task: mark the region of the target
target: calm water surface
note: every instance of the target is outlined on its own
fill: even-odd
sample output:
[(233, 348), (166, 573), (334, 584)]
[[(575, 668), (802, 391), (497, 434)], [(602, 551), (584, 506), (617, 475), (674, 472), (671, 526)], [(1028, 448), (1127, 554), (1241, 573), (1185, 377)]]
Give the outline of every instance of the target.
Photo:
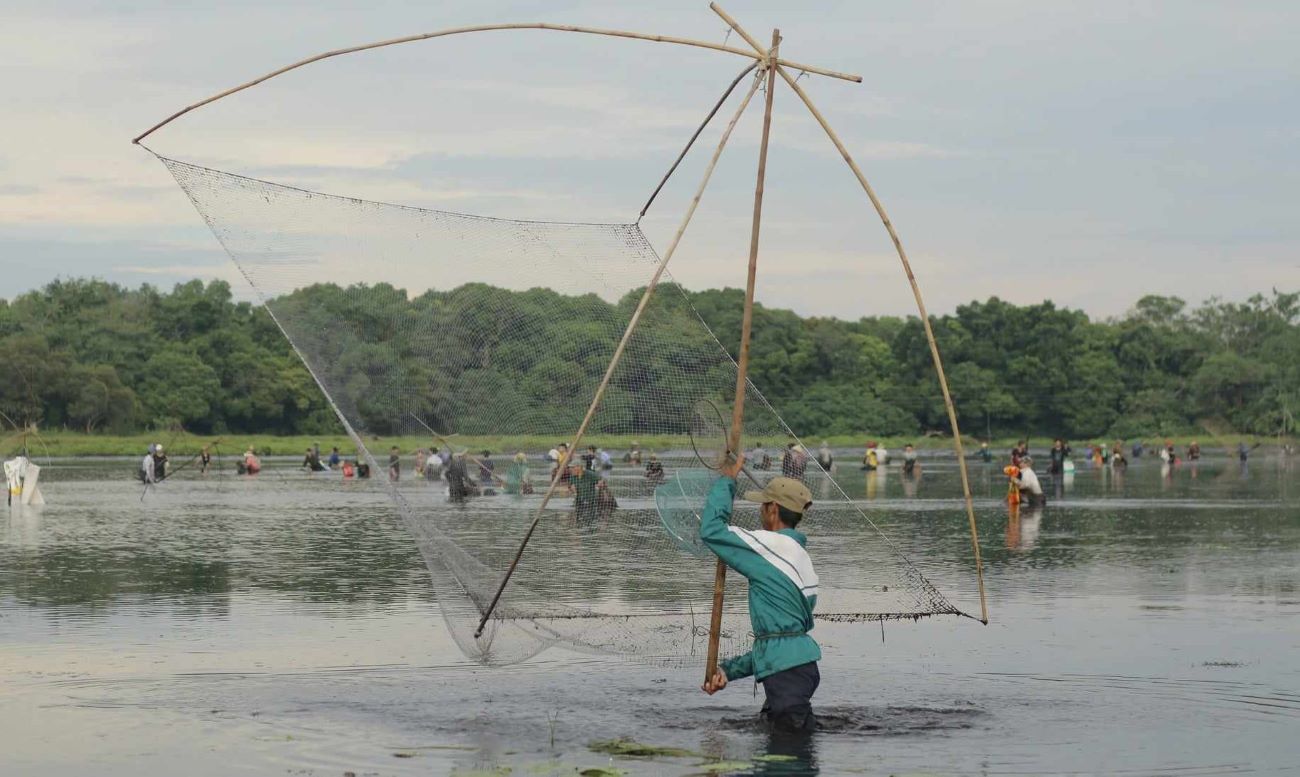
[[(1082, 467), (1045, 509), (1009, 517), (997, 468), (976, 464), (974, 472), (992, 623), (936, 618), (880, 626), (819, 623), (815, 633), (826, 652), (816, 703), (827, 727), (805, 743), (774, 740), (752, 722), (762, 690), (741, 681), (711, 699), (697, 691), (701, 670), (664, 669), (554, 649), (513, 667), (485, 668), (464, 659), (447, 634), (423, 564), (378, 482), (350, 482), (273, 467), (254, 479), (186, 472), (142, 497), (128, 462), (58, 461), (43, 472), (46, 506), (0, 513), (0, 775), (467, 774), (575, 774), (575, 768), (610, 766), (636, 774), (699, 774), (709, 758), (752, 763), (738, 774), (1204, 774), (1300, 772), (1300, 468), (1259, 457), (1246, 469), (1224, 458), (1162, 472), (1157, 460), (1140, 459), (1124, 475)], [(956, 604), (977, 612), (968, 536), (952, 461), (923, 461), (921, 478), (843, 471), (839, 482)], [(702, 756), (615, 761), (586, 749), (587, 742), (618, 737), (688, 749)], [(751, 761), (771, 753), (795, 760)]]

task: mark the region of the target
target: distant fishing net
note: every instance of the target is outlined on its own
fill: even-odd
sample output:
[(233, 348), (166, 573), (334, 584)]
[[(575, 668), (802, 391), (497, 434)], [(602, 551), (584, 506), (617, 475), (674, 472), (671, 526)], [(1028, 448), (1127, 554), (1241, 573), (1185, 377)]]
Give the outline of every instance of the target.
[[(472, 636), (540, 503), (551, 473), (543, 454), (575, 431), (658, 258), (636, 224), (553, 223), (506, 220), (391, 205), (305, 191), (160, 157), (253, 287), (321, 386), (378, 478), (387, 471), (389, 436), (418, 434), (438, 446), (423, 425), (474, 449), (491, 448), (495, 478), (486, 478), (484, 496), (450, 500), (446, 480), (419, 480), (410, 471), (413, 451), (402, 451), (403, 477), (390, 488), (403, 521), (420, 548), (450, 631), (467, 655), (488, 662), (517, 661), (554, 644), (666, 663), (700, 663), (706, 647), (715, 566), (690, 535), (723, 445), (720, 434), (690, 428), (702, 402), (729, 418), (737, 367), (674, 283), (661, 286), (632, 340), (588, 433), (592, 441), (645, 439), (639, 463), (622, 461), (623, 449), (612, 450), (613, 468), (595, 466), (605, 484), (598, 505), (575, 510), (573, 497), (553, 498), (481, 638)], [(837, 620), (875, 620), (959, 613), (832, 482), (803, 523), (821, 582), (817, 616)], [(776, 469), (754, 473), (759, 480), (779, 474), (780, 451), (795, 436), (752, 384), (746, 402), (744, 445), (765, 444)], [(745, 578), (728, 575), (722, 641), (724, 656), (749, 649)], [(735, 524), (757, 527), (757, 508), (737, 502)], [(803, 478), (823, 484), (827, 476), (809, 456)], [(483, 480), (476, 460), (462, 459), (472, 481)]]

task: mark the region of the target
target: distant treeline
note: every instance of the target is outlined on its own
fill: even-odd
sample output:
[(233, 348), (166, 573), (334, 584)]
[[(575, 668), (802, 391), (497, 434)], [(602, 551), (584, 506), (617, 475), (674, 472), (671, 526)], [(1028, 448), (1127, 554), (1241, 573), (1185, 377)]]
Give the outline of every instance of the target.
[[(1237, 304), (1211, 300), (1192, 310), (1176, 297), (1145, 296), (1122, 319), (1099, 321), (1049, 302), (1021, 307), (994, 298), (965, 305), (933, 322), (965, 434), (1135, 437), (1208, 431), (1268, 434), (1291, 429), (1290, 412), (1300, 404), (1300, 295), (1275, 292)], [(164, 293), (149, 285), (131, 289), (97, 280), (60, 280), (10, 301), (0, 300), (0, 410), (12, 423), (117, 433), (182, 426), (195, 433), (327, 434), (339, 432), (339, 424), (310, 376), (264, 309), (233, 301), (227, 283), (191, 281)], [(756, 306), (750, 375), (798, 434), (812, 436), (853, 434), (902, 435), (949, 431), (936, 377), (918, 318), (878, 317), (845, 321)], [(541, 353), (535, 343), (571, 343), (576, 338), (613, 339), (618, 333), (582, 323), (615, 320), (614, 307), (627, 308), (639, 291), (612, 305), (590, 295), (567, 297), (543, 289), (515, 292), (474, 284), (438, 294), (438, 302), (500, 319), (503, 310), (527, 318), (528, 326), (500, 329), (492, 348), (517, 356)], [(282, 303), (327, 312), (330, 326), (369, 326), (361, 317), (409, 306), (412, 317), (421, 310), (403, 291), (382, 284), (344, 290), (326, 283), (296, 292)], [(742, 292), (728, 289), (684, 293), (727, 348), (734, 352), (739, 338)], [(524, 392), (554, 379), (559, 352), (547, 358), (502, 358), (491, 361), (503, 387)], [(384, 432), (388, 410), (376, 404), (367, 426)], [(605, 364), (594, 358), (582, 370), (597, 379)], [(338, 361), (373, 359), (373, 353), (341, 354)], [(672, 332), (661, 332), (666, 355), (673, 352)], [(421, 375), (424, 365), (412, 365), (407, 373)], [(563, 412), (575, 412), (569, 392)], [(397, 348), (384, 358), (402, 358)]]

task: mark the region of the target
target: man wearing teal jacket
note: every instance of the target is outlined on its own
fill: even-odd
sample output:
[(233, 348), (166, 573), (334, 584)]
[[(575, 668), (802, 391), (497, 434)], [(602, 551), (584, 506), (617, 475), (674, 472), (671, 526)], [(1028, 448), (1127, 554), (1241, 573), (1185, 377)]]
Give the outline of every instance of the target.
[(745, 492), (743, 500), (760, 504), (761, 531), (728, 526), (741, 459), (723, 469), (723, 475), (714, 483), (701, 514), (700, 537), (725, 564), (746, 577), (749, 583), (749, 609), (754, 642), (751, 652), (723, 662), (714, 676), (702, 688), (709, 695), (725, 687), (728, 681), (753, 676), (764, 685), (766, 701), (761, 714), (779, 731), (806, 731), (816, 727), (810, 701), (819, 683), (820, 647), (810, 635), (819, 582), (806, 548), (806, 536), (795, 529), (812, 501), (810, 492), (802, 483), (787, 477), (775, 477), (760, 491)]

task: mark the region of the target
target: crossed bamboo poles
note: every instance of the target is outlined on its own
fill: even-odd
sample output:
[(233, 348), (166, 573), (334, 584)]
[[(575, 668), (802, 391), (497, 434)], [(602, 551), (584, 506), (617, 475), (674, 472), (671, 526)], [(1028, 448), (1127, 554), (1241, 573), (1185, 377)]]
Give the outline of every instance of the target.
[[(324, 59), (389, 46), (466, 33), (509, 30), (550, 30), (649, 41), (708, 49), (754, 60), (738, 78), (757, 67), (757, 76), (721, 136), (695, 194), (632, 315), (582, 421), (488, 607), (484, 611), (474, 635), (480, 638), (559, 484), (560, 474), (581, 442), (631, 338), (661, 278), (697, 208), (730, 135), (763, 81), (768, 83), (752, 225), (741, 344), (737, 357), (737, 379), (732, 424), (728, 440), (728, 451), (739, 451), (747, 377), (749, 341), (766, 163), (775, 81), (778, 74), (815, 118), (863, 188), (892, 241), (913, 294), (938, 378), (953, 436), (974, 555), (982, 622), (989, 622), (972, 493), (956, 413), (934, 334), (915, 275), (894, 225), (862, 171), (826, 119), (789, 70), (858, 82), (862, 77), (783, 59), (777, 54), (781, 35), (774, 29), (771, 47), (764, 47), (715, 1), (710, 7), (752, 50), (686, 38), (588, 27), (542, 23), (504, 23), (455, 28), (375, 42), (321, 53), (294, 63), (224, 91), (179, 110), (133, 139), (138, 144), (157, 130), (192, 111), (287, 72)], [(715, 672), (719, 640), (725, 565), (718, 561), (706, 672), (706, 679)], [(351, 426), (340, 412), (341, 420), (351, 433)]]

